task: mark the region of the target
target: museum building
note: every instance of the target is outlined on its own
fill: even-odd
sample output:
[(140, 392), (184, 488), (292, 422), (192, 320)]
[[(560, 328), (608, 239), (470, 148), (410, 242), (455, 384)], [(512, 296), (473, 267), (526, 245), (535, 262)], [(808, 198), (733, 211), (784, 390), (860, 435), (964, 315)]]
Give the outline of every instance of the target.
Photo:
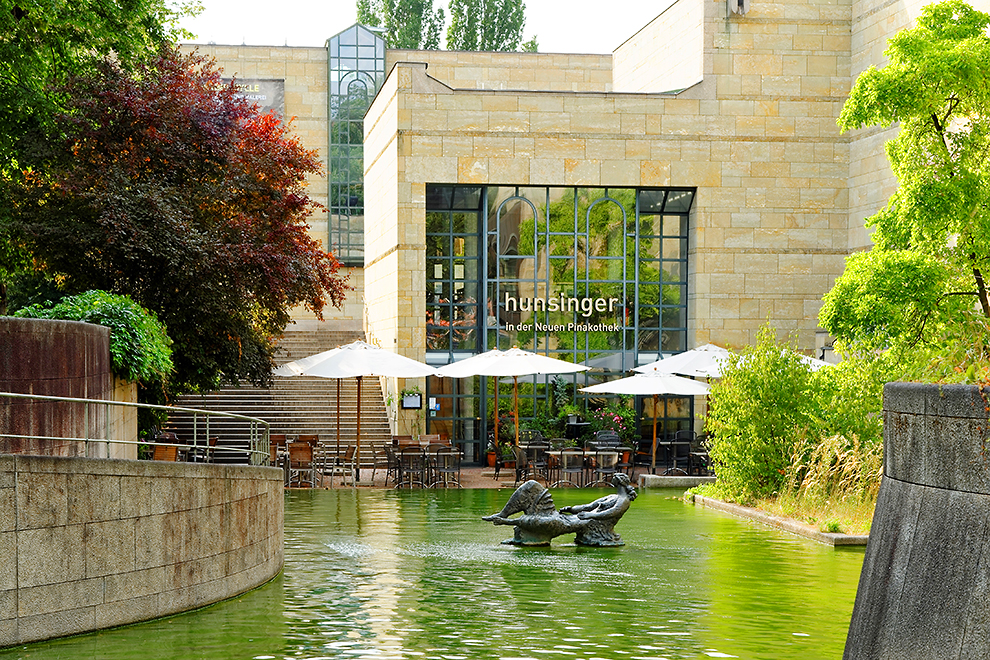
[[(269, 97), (307, 147), (321, 150), (328, 177), (310, 180), (310, 194), (328, 209), (312, 222), (311, 233), (331, 247), (350, 272), (355, 290), (327, 322), (360, 326), (372, 342), (437, 366), (494, 348), (517, 346), (597, 368), (576, 377), (578, 386), (701, 344), (750, 345), (765, 322), (796, 338), (799, 347), (820, 357), (828, 343), (816, 320), (822, 297), (843, 269), (845, 256), (870, 244), (863, 220), (880, 209), (897, 186), (882, 150), (891, 130), (865, 130), (840, 134), (835, 122), (856, 76), (870, 65), (882, 65), (887, 38), (915, 21), (923, 2), (678, 0), (608, 55), (390, 50), (374, 30), (356, 24), (328, 40), (325, 48), (197, 45), (250, 90), (273, 89)], [(476, 456), (483, 450), (480, 419), (490, 417), (492, 382), (430, 378), (426, 385), (428, 431), (448, 435)], [(654, 412), (665, 430), (694, 425), (693, 401), (673, 399)], [(550, 390), (528, 382), (526, 412)], [(389, 383), (392, 392), (409, 384)]]

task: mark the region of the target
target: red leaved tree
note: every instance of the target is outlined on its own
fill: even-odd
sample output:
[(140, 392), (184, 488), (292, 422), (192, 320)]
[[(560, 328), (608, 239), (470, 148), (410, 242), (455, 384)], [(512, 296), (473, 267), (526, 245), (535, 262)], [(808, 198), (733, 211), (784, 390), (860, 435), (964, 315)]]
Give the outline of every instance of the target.
[(174, 342), (176, 371), (170, 390), (181, 391), (212, 388), (244, 379), (257, 383), (270, 382), (275, 342), (289, 320), (291, 307), (302, 304), (319, 314), (328, 303), (340, 307), (347, 287), (335, 258), (307, 234), (306, 218), (321, 206), (305, 195), (305, 177), (322, 170), (315, 152), (305, 149), (275, 114), (260, 114), (255, 107), (237, 96), (235, 86), (223, 83), (216, 65), (202, 57), (167, 50), (133, 74), (106, 61), (97, 74), (73, 79), (66, 90), (70, 98), (69, 111), (59, 119), (60, 136), (36, 147), (47, 156), (48, 168), (30, 173), (16, 198), (14, 227), (40, 265), (61, 276), (67, 293), (97, 288), (128, 295), (160, 316)]

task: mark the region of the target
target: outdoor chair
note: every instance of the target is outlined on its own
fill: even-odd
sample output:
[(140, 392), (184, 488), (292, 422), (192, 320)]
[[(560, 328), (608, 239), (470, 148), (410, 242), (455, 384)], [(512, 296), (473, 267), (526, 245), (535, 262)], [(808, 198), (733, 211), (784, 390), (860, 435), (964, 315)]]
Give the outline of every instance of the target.
[(153, 455), (153, 460), (175, 462), (177, 459), (177, 447), (171, 446), (155, 445)]
[(289, 472), (287, 484), (291, 488), (295, 483), (299, 488), (304, 483), (308, 483), (310, 488), (315, 486), (315, 473), (314, 450), (313, 446), (305, 442), (294, 442), (288, 444), (289, 458)]
[(396, 450), (391, 446), (387, 445), (383, 448), (386, 455), (387, 464), (386, 469), (385, 484), (386, 488), (390, 483), (394, 486), (398, 485), (401, 478), (401, 467)]
[(691, 454), (690, 443), (683, 442), (666, 443), (663, 448), (667, 453), (665, 462), (667, 466), (663, 474), (668, 475), (675, 473), (683, 475), (689, 474), (691, 458)]
[(525, 448), (518, 446), (512, 447), (515, 464), (515, 477), (514, 486), (517, 486), (520, 482), (528, 479), (531, 470), (528, 456)]
[(549, 483), (549, 458), (547, 452), (550, 446), (543, 444), (530, 444), (526, 448), (528, 463), (531, 474), (531, 478), (538, 479), (543, 479), (545, 483)]
[(540, 431), (532, 429), (519, 429), (519, 443), (524, 444), (539, 443), (543, 441), (543, 437)]
[[(388, 459), (386, 451), (387, 448), (385, 444), (379, 443), (371, 443), (372, 455), (372, 476), (371, 480), (374, 484), (378, 468), (386, 470), (388, 469)], [(386, 473), (386, 484), (387, 482), (387, 472)]]
[(615, 471), (624, 473), (628, 475), (632, 482), (635, 472), (635, 453), (631, 447), (625, 446), (618, 446), (614, 448), (618, 455), (615, 467)]
[(594, 457), (594, 465), (592, 469), (592, 478), (585, 486), (594, 486), (601, 485), (610, 486), (612, 477), (615, 473), (618, 460), (618, 454), (614, 449), (608, 448), (600, 448), (596, 453)]
[(567, 449), (562, 451), (560, 455), (559, 478), (551, 487), (579, 487), (582, 485), (585, 466), (584, 465), (585, 452), (579, 449)]
[(296, 442), (309, 444), (315, 448), (316, 448), (319, 442), (319, 434), (306, 434), (304, 435), (299, 435), (296, 440)]
[(341, 485), (346, 485), (347, 476), (350, 475), (352, 485), (356, 485), (356, 481), (354, 477), (356, 466), (356, 445), (348, 445), (345, 450), (343, 455), (337, 454), (323, 470), (324, 474), (328, 474), (331, 479), (331, 484), (334, 476), (341, 475)]
[(410, 488), (417, 486), (421, 488), (425, 486), (424, 482), (426, 465), (425, 464), (425, 454), (420, 446), (408, 446), (400, 449), (397, 455), (399, 463), (399, 479), (395, 487), (398, 488)]
[(432, 466), (433, 480), (429, 487), (433, 488), (446, 488), (453, 487), (460, 488), (461, 453), (460, 450), (452, 447), (445, 447), (432, 456)]
[(618, 446), (621, 442), (620, 437), (615, 431), (607, 430), (597, 431), (592, 442), (595, 446), (595, 448), (599, 448), (603, 446)]

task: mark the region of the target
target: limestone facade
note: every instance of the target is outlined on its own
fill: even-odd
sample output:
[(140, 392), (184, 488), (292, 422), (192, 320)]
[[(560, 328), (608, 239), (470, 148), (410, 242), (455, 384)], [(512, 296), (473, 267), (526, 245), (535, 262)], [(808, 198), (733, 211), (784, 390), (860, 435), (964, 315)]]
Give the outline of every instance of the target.
[[(782, 331), (795, 333), (801, 349), (813, 349), (821, 339), (816, 318), (821, 298), (842, 271), (845, 256), (870, 244), (863, 220), (880, 209), (896, 186), (882, 149), (892, 131), (871, 129), (840, 134), (835, 122), (855, 77), (870, 65), (883, 65), (886, 39), (918, 18), (923, 0), (887, 4), (878, 0), (781, 0), (751, 3), (747, 14), (732, 14), (722, 0), (679, 0), (609, 55), (388, 51), (388, 75), (365, 119), (366, 252), (364, 269), (344, 311), (329, 317), (363, 322), (373, 340), (421, 360), (425, 353), (425, 191), (428, 183), (496, 185), (685, 186), (698, 188), (689, 236), (689, 346), (711, 342), (731, 346), (750, 344), (767, 319)], [(326, 49), (211, 46), (199, 49), (238, 77), (285, 77), (285, 110), (304, 143), (326, 156)], [(326, 199), (326, 181), (314, 179), (309, 192), (320, 202)], [(326, 218), (315, 218), (312, 234), (326, 241)], [(977, 0), (973, 6), (988, 11), (990, 0)]]

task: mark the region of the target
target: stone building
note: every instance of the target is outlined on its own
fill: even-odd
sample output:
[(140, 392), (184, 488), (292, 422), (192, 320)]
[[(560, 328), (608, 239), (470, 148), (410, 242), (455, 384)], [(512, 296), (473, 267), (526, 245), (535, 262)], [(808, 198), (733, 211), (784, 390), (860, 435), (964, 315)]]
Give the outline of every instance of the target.
[[(347, 264), (356, 289), (334, 321), (363, 326), (372, 342), (434, 365), (511, 344), (619, 371), (708, 342), (737, 347), (752, 343), (760, 326), (769, 321), (807, 351), (821, 354), (827, 339), (816, 323), (822, 296), (843, 270), (845, 256), (870, 244), (863, 220), (881, 208), (896, 186), (881, 147), (893, 133), (877, 129), (840, 134), (835, 122), (855, 77), (871, 65), (883, 65), (887, 38), (913, 24), (924, 2), (863, 0), (678, 0), (609, 55), (388, 50), (374, 32), (357, 25), (329, 39), (326, 48), (199, 46), (239, 80), (284, 80), (284, 109), (304, 143), (327, 156), (329, 177), (311, 181), (311, 191), (330, 211), (313, 222), (313, 234), (333, 245)], [(490, 415), (491, 383), (429, 380), (426, 399), (430, 427), (480, 452), (481, 420)], [(692, 424), (692, 404), (673, 400), (656, 412), (666, 431)], [(525, 395), (546, 396), (538, 387)]]

